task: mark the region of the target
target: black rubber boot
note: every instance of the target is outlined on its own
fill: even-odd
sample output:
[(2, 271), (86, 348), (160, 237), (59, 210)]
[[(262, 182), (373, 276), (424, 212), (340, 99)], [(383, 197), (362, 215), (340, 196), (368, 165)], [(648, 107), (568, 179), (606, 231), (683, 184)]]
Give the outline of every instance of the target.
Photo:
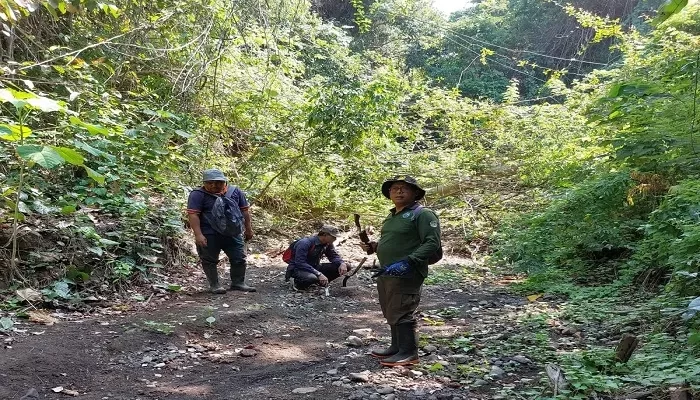
[(391, 356), (395, 355), (399, 351), (398, 340), (398, 335), (396, 325), (390, 325), (391, 331), (391, 343), (389, 347), (385, 349), (372, 350), (371, 356), (377, 358), (382, 359)]
[(216, 294), (225, 294), (226, 292), (225, 288), (222, 287), (219, 282), (218, 270), (216, 265), (203, 265), (203, 269), (207, 278), (209, 285), (209, 289), (211, 293)]
[(408, 322), (397, 324), (397, 328), (399, 349), (398, 353), (390, 357), (385, 358), (380, 361), (381, 365), (390, 367), (411, 365), (419, 363), (415, 326), (415, 321)]
[(230, 289), (232, 290), (248, 292), (256, 292), (256, 288), (245, 284), (245, 280), (246, 264), (242, 264), (236, 265), (231, 265), (230, 273), (231, 277), (231, 285)]

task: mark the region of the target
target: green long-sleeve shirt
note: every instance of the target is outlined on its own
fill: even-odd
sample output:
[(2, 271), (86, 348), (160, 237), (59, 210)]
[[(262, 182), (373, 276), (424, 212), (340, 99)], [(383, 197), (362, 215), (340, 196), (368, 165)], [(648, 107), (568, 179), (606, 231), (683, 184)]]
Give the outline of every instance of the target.
[(423, 207), (416, 216), (416, 209), (419, 203), (415, 203), (396, 214), (395, 208), (391, 209), (391, 214), (384, 220), (377, 248), (377, 255), (381, 266), (387, 266), (395, 262), (405, 259), (426, 278), (428, 274), (428, 258), (438, 250), (440, 245), (440, 229), (438, 217), (430, 210)]

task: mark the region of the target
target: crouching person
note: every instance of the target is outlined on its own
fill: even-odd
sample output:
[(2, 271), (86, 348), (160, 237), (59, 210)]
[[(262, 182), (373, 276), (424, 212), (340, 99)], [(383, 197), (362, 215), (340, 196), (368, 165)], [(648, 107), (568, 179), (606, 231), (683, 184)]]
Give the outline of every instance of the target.
[[(326, 286), (330, 282), (347, 273), (349, 267), (338, 254), (333, 244), (339, 234), (338, 228), (324, 224), (317, 235), (302, 238), (291, 244), (283, 256), (283, 260), (288, 263), (285, 280), (293, 279), (293, 286), (295, 290), (305, 290), (313, 285)], [(321, 263), (321, 258), (325, 255), (328, 260), (328, 263)]]

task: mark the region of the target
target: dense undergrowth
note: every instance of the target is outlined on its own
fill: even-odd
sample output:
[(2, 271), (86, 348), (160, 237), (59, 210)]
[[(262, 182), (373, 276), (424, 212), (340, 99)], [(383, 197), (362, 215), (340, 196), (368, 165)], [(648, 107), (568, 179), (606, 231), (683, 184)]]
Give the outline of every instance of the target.
[[(631, 325), (644, 342), (631, 364), (615, 365), (602, 347), (563, 358), (575, 388), (568, 396), (620, 393), (627, 386), (699, 385), (696, 360), (700, 349), (699, 318), (687, 306), (700, 292), (700, 192), (698, 102), (700, 6), (670, 0), (674, 12), (637, 30), (571, 7), (564, 10), (586, 30), (598, 54), (605, 39), (620, 60), (579, 76), (518, 61), (511, 68), (527, 76), (527, 84), (499, 72), (498, 82), (510, 82), (502, 93), (488, 93), (503, 102), (462, 97), (466, 87), (475, 87), (490, 63), (504, 66), (500, 49), (481, 43), (473, 60), (481, 71), (451, 90), (445, 84), (463, 78), (458, 70), (442, 81), (415, 60), (429, 60), (448, 40), (430, 24), (417, 24), (418, 17), (446, 23), (423, 2), (372, 1), (352, 29), (320, 18), (306, 1), (276, 0), (261, 7), (254, 1), (191, 3), (183, 1), (144, 3), (39, 2), (35, 8), (16, 1), (5, 5), (0, 128), (0, 288), (41, 287), (48, 303), (66, 305), (145, 281), (160, 280), (167, 268), (177, 268), (187, 257), (182, 216), (185, 198), (204, 167), (220, 166), (253, 200), (254, 226), (260, 236), (309, 227), (309, 221), (333, 221), (350, 226), (350, 214), (360, 211), (367, 223), (379, 224), (388, 206), (377, 190), (383, 179), (398, 173), (413, 173), (429, 191), (425, 202), (439, 211), (449, 251), (475, 253), (495, 250), (491, 259), (530, 275), (523, 292), (553, 292), (568, 299), (565, 316), (597, 323), (614, 337)], [(508, 1), (489, 1), (451, 22), (457, 27), (491, 19)], [(17, 308), (20, 299), (10, 294), (2, 308)]]

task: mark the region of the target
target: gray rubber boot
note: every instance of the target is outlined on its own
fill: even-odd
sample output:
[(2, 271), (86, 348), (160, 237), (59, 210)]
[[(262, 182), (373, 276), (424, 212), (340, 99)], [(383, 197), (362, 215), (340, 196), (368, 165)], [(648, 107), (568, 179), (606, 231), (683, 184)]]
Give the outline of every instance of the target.
[(209, 285), (209, 289), (211, 293), (216, 294), (225, 294), (227, 290), (220, 285), (219, 280), (218, 271), (216, 265), (203, 265), (203, 269), (207, 278)]
[(371, 356), (376, 358), (380, 358), (380, 359), (395, 355), (399, 351), (398, 340), (398, 333), (396, 325), (390, 325), (391, 331), (391, 343), (389, 347), (384, 349), (380, 349), (371, 351)]
[(230, 273), (231, 279), (231, 285), (230, 289), (232, 290), (248, 292), (256, 292), (256, 288), (245, 284), (245, 274), (247, 266), (245, 262), (244, 264), (231, 265)]

